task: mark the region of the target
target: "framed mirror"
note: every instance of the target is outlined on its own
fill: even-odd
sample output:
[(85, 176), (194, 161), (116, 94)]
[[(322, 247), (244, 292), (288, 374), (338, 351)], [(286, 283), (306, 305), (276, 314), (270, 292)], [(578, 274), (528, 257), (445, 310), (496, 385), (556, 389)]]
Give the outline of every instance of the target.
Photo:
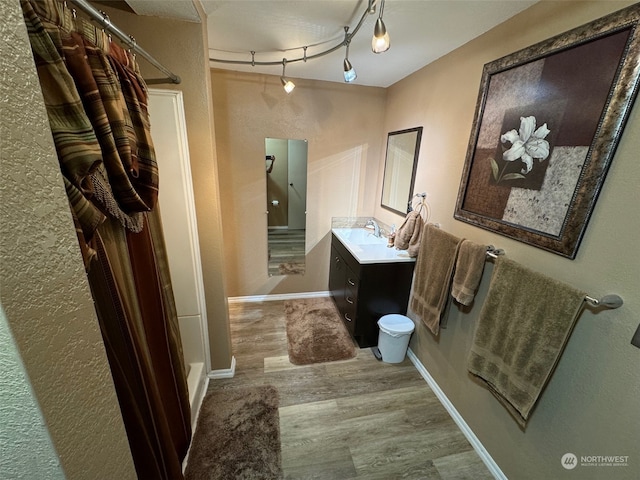
[(408, 211), (413, 191), (423, 126), (392, 132), (388, 136), (382, 191), (381, 207), (404, 216)]
[(304, 275), (306, 267), (306, 209), (307, 187), (307, 140), (265, 138), (265, 146), (266, 178), (268, 226), (268, 276), (289, 275)]

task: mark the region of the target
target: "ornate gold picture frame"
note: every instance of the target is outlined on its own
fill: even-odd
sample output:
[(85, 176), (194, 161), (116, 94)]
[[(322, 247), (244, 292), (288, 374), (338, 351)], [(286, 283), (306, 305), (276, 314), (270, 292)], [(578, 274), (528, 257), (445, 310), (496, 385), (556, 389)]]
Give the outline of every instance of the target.
[(573, 259), (576, 254), (638, 90), (640, 73), (640, 4), (636, 4), (605, 17), (492, 62), (485, 65), (454, 216), (457, 219)]

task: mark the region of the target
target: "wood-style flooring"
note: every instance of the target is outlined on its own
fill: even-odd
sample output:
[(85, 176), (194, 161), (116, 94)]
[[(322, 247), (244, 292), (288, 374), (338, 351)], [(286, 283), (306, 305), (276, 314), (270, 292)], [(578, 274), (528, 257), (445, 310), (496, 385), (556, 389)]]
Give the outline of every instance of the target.
[(283, 300), (255, 303), (231, 303), (230, 310), (233, 353), (236, 359), (235, 378), (211, 380), (209, 390), (246, 385), (271, 384), (278, 388), (280, 399), (280, 422), (283, 472), (286, 480), (311, 479), (344, 480), (356, 479), (381, 480), (404, 479), (492, 479), (491, 474), (409, 359), (400, 364), (386, 364), (375, 359), (370, 349), (361, 349), (355, 359), (307, 366), (294, 366), (288, 362)]
[(270, 228), (268, 232), (269, 259), (268, 266), (268, 274), (271, 276), (287, 274), (286, 270), (283, 270), (282, 264), (291, 264), (298, 266), (297, 270), (304, 271), (305, 259), (305, 230), (274, 229)]

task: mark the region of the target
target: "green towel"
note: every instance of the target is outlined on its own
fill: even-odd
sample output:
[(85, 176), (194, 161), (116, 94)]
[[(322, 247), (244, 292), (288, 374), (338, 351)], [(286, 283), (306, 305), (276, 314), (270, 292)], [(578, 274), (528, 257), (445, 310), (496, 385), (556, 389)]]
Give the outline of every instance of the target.
[(526, 425), (532, 410), (554, 370), (584, 303), (585, 293), (560, 282), (533, 271), (507, 258), (499, 257), (496, 262), (487, 297), (480, 314), (468, 362), (469, 371), (483, 381), (494, 395), (501, 401), (522, 427)]
[(434, 335), (438, 335), (448, 302), (456, 259), (462, 239), (440, 229), (432, 224), (428, 224), (421, 240), (419, 253), (417, 258), (409, 305), (408, 316), (413, 320), (421, 320)]
[(476, 291), (480, 283), (486, 261), (486, 257), (487, 247), (468, 240), (464, 240), (460, 247), (456, 263), (452, 286), (451, 295), (460, 304), (467, 306), (471, 305), (474, 299)]

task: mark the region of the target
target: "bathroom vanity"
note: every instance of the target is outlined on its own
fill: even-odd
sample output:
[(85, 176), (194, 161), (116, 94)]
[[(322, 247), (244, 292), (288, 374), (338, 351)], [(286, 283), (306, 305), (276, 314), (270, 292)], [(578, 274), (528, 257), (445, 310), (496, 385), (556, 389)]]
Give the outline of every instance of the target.
[(329, 289), (346, 327), (361, 348), (378, 345), (378, 330), (377, 321), (384, 315), (393, 313), (406, 314), (415, 263), (415, 259), (408, 256), (407, 252), (387, 247), (387, 239), (375, 237), (366, 228), (333, 228), (332, 232)]

